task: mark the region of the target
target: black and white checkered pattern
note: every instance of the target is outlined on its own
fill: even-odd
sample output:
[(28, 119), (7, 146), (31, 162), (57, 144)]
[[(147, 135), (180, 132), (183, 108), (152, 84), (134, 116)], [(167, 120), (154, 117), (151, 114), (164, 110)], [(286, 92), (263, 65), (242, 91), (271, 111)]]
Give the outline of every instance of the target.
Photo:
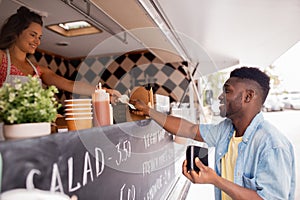
[[(128, 90), (132, 90), (134, 87), (143, 85), (152, 87), (154, 93), (158, 93), (163, 95), (170, 96), (172, 101), (178, 101), (182, 100), (183, 95), (186, 95), (186, 91), (188, 88), (189, 81), (183, 68), (183, 63), (163, 63), (154, 55), (149, 52), (126, 54), (118, 56), (94, 57), (88, 57), (84, 59), (65, 59), (57, 56), (53, 56), (42, 52), (36, 52), (32, 60), (43, 66), (47, 66), (60, 75), (72, 80), (76, 80), (85, 81), (96, 86), (99, 81), (106, 87), (117, 89), (122, 93), (126, 93)], [(57, 95), (62, 103), (64, 99), (69, 98), (70, 94), (62, 91)]]

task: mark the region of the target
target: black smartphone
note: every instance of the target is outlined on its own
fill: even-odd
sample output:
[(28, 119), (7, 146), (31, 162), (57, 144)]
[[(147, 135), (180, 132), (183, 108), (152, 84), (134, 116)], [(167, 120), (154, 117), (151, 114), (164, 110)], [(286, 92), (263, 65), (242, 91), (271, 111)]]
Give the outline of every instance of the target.
[(208, 148), (192, 145), (188, 145), (186, 151), (187, 169), (188, 171), (193, 170), (195, 170), (197, 173), (201, 170), (196, 166), (195, 162), (195, 158), (198, 157), (204, 165), (208, 166)]

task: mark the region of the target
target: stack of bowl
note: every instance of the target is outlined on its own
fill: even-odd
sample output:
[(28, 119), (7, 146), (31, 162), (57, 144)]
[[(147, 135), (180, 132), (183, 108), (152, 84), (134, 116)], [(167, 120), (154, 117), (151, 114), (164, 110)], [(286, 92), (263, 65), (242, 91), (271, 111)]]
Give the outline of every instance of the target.
[(69, 100), (65, 100), (65, 119), (67, 123), (69, 131), (87, 129), (92, 127), (93, 112), (92, 111), (92, 104), (91, 99), (67, 99)]

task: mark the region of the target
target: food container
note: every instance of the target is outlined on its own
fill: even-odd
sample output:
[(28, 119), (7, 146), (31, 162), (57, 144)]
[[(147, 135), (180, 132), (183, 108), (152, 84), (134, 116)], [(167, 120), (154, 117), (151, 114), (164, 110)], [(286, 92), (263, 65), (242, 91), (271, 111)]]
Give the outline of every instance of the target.
[(67, 123), (68, 129), (70, 131), (80, 130), (85, 129), (92, 128), (93, 123), (92, 122), (93, 117), (79, 117), (75, 118), (69, 117), (70, 118), (65, 118), (65, 119)]
[(65, 113), (66, 117), (69, 118), (80, 118), (93, 117), (93, 113), (91, 112), (77, 112), (73, 113)]
[(112, 123), (112, 117), (111, 115), (112, 113), (110, 105), (110, 95), (101, 87), (101, 83), (99, 83), (98, 87), (95, 91), (92, 96), (93, 102), (94, 120), (94, 125), (97, 126), (104, 126), (111, 125)]
[(84, 107), (80, 108), (82, 107), (76, 108), (76, 107), (74, 108), (68, 107), (65, 109), (65, 113), (81, 113), (92, 112), (92, 107), (90, 106), (86, 107), (86, 108)]
[(64, 101), (66, 105), (71, 104), (90, 104), (92, 100), (93, 99), (68, 99)]

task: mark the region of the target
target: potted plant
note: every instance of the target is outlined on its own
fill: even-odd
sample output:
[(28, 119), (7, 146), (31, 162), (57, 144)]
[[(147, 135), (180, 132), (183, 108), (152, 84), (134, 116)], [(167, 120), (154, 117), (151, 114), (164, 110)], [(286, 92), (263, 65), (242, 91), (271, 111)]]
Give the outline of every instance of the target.
[[(4, 136), (7, 138), (21, 138), (39, 136), (43, 135), (50, 134), (51, 130), (51, 122), (55, 120), (57, 114), (57, 110), (60, 106), (57, 101), (54, 95), (59, 92), (55, 86), (51, 86), (46, 89), (42, 87), (39, 81), (36, 77), (28, 76), (29, 79), (28, 82), (22, 84), (19, 80), (15, 80), (15, 85), (8, 84), (4, 84), (0, 90), (0, 121), (4, 122)], [(9, 131), (17, 131), (14, 133)], [(25, 131), (29, 128), (28, 132)]]

